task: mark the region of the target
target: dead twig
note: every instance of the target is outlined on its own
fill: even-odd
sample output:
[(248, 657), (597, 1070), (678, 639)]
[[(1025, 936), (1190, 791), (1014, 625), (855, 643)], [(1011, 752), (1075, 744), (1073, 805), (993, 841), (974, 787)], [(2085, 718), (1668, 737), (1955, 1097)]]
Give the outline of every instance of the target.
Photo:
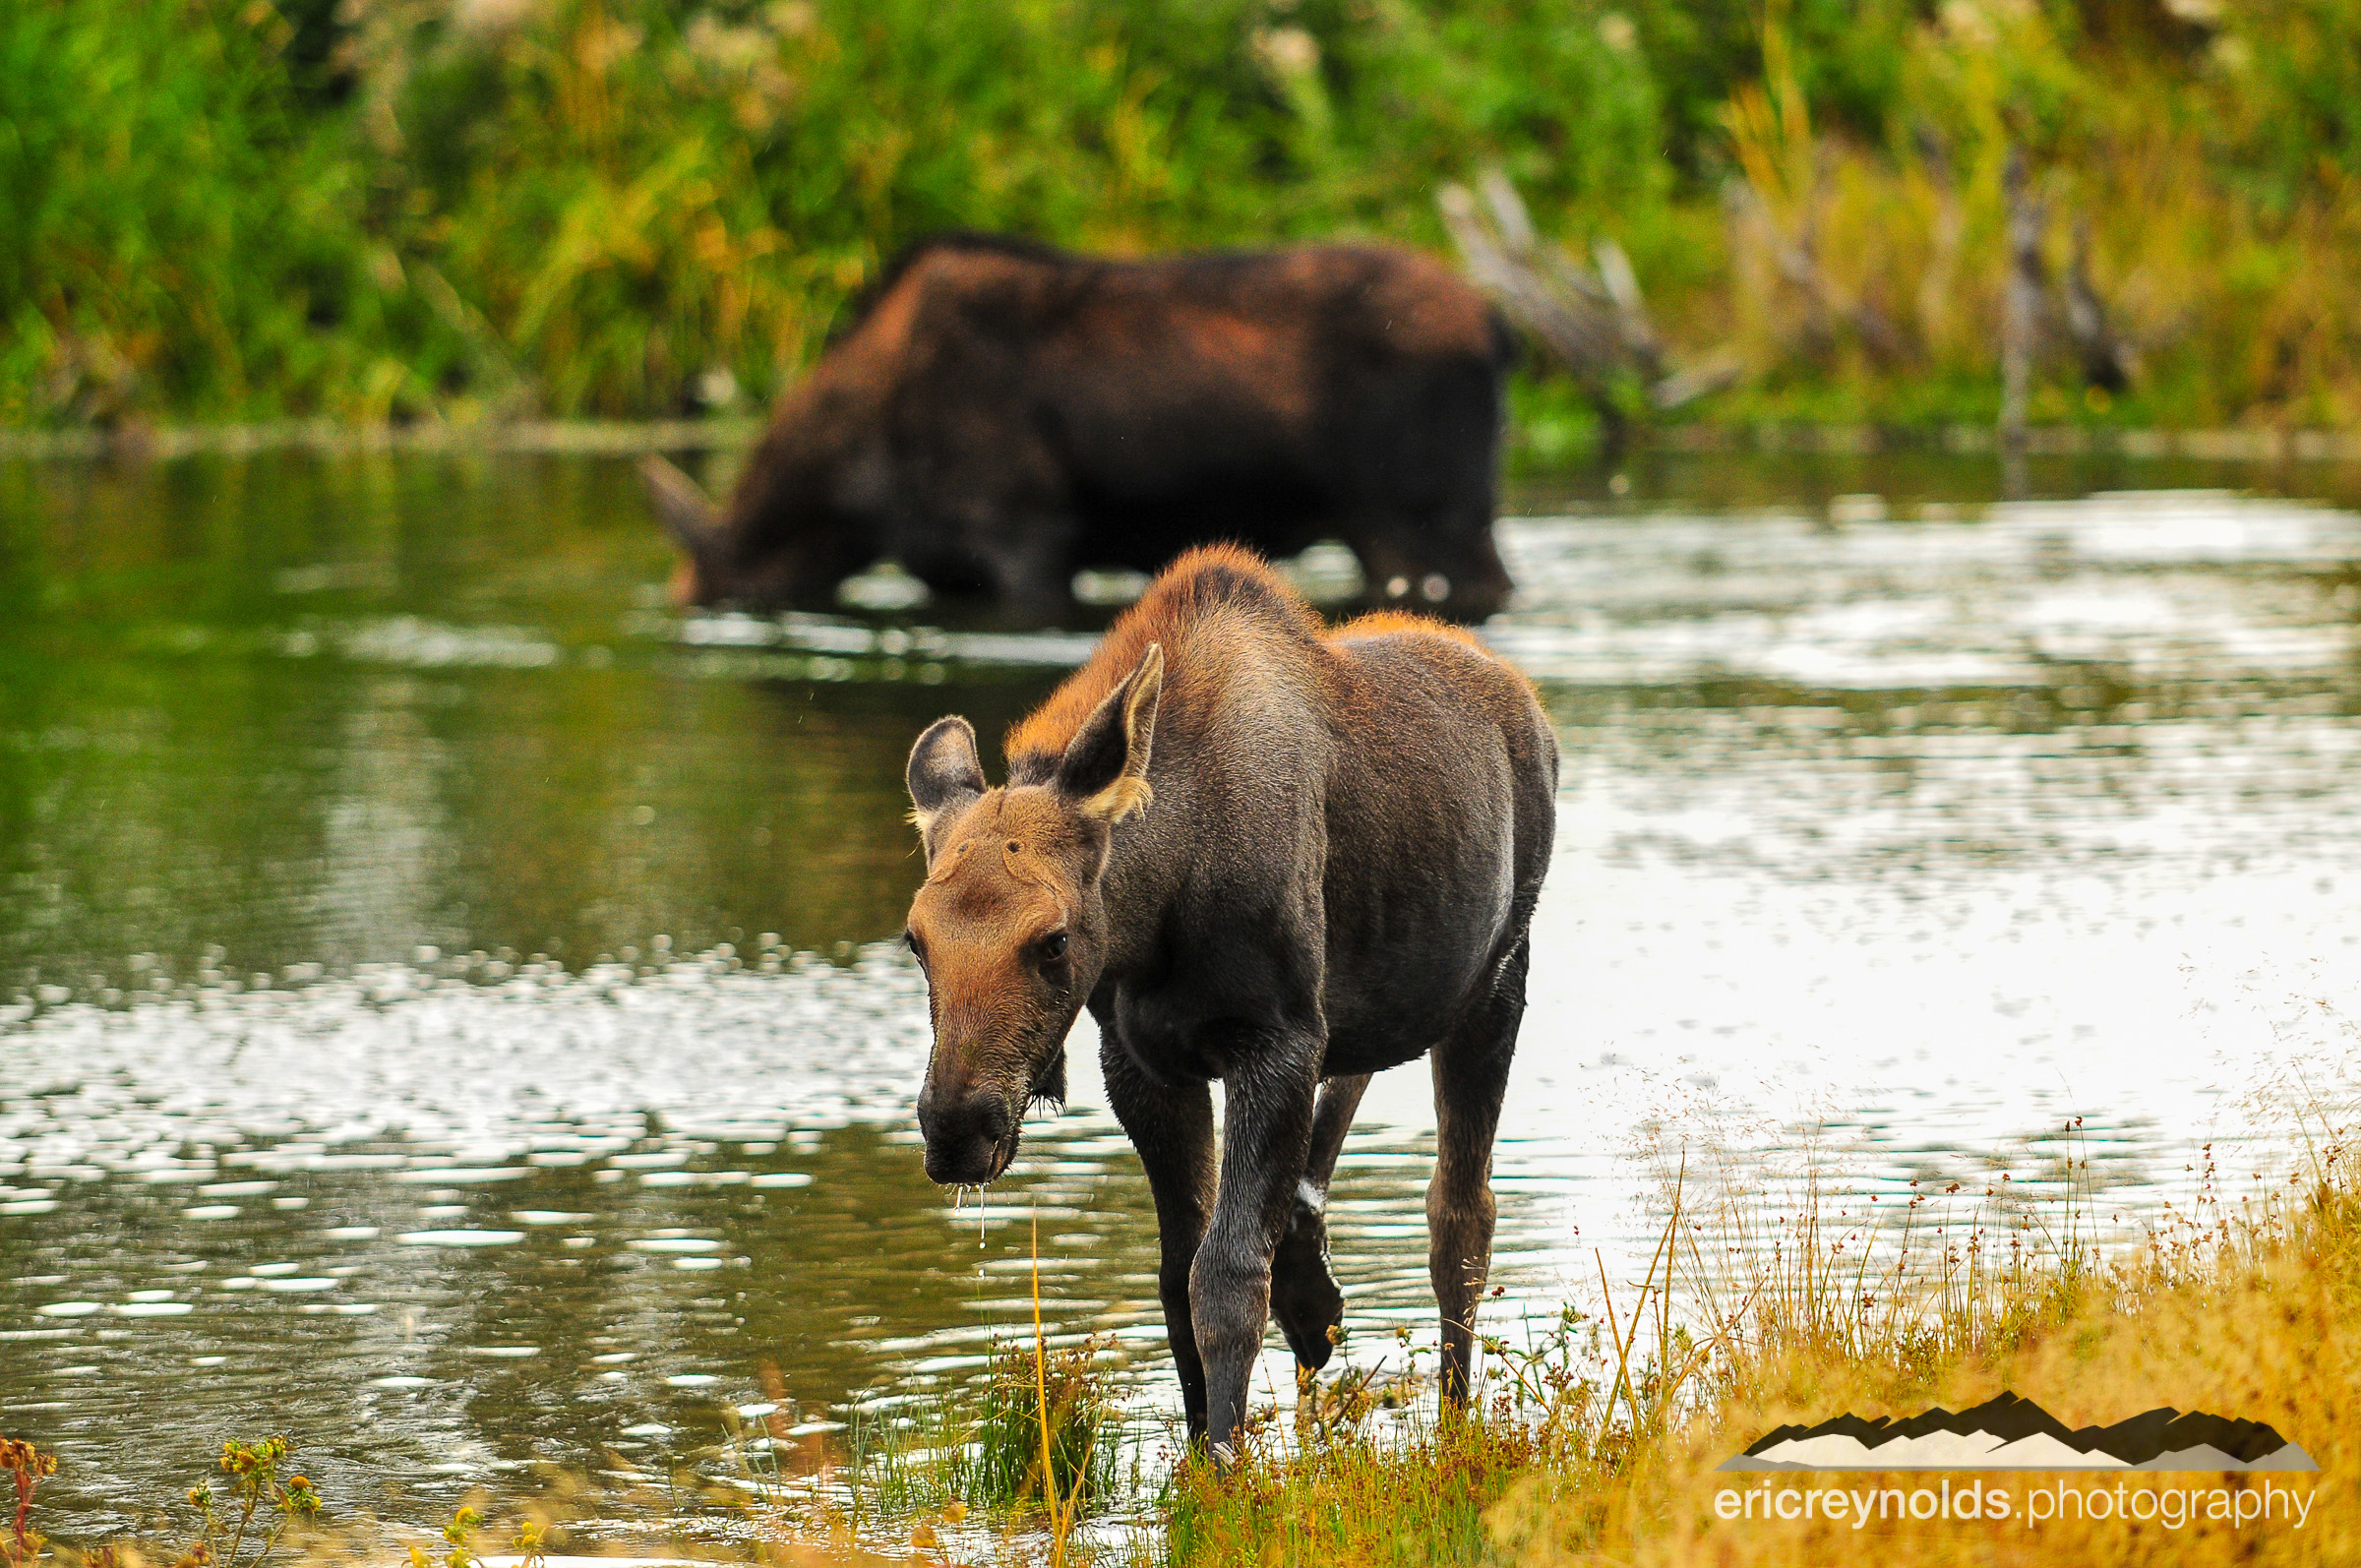
[(1663, 340), (1648, 312), (1635, 270), (1617, 242), (1604, 237), (1593, 247), (1596, 272), (1540, 234), (1515, 187), (1500, 170), (1490, 169), (1479, 176), (1476, 192), (1448, 183), (1437, 191), (1437, 208), (1472, 281), (1491, 297), (1509, 321), (1573, 377), (1601, 416), (1610, 446), (1620, 445), (1628, 419), (1617, 386), (1627, 378), (1643, 383), (1649, 404), (1665, 411), (1730, 384), (1742, 370), (1743, 361), (1729, 348), (1668, 373)]
[(2044, 206), (2031, 194), (2022, 149), (2010, 150), (2004, 175), (2008, 219), (2007, 271), (2004, 291), (2001, 354), (2002, 384), (1999, 438), (2004, 453), (2019, 454), (2024, 449), (2031, 373), (2041, 334), (2044, 280), (2040, 244), (2045, 218)]
[(2084, 383), (2113, 395), (2129, 391), (2139, 376), (2139, 357), (2133, 346), (2119, 334), (2089, 273), (2089, 225), (2088, 217), (2077, 217), (2073, 258), (2062, 284), (2064, 320), (2070, 339), (2075, 343)]

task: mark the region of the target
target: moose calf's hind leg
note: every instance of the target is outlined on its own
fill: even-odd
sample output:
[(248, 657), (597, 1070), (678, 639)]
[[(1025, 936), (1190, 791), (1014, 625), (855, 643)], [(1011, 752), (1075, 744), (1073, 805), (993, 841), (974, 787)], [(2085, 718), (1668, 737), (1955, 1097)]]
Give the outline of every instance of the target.
[(1438, 1124), (1436, 1169), (1425, 1199), (1430, 1236), (1429, 1268), (1441, 1317), (1441, 1394), (1446, 1407), (1461, 1404), (1468, 1398), (1475, 1341), (1474, 1325), (1489, 1263), (1496, 1206), (1488, 1183), (1492, 1147), (1524, 1001), (1522, 951), (1492, 998), (1474, 1012), (1432, 1055)]
[(1273, 1261), (1271, 1311), (1301, 1367), (1315, 1371), (1325, 1365), (1335, 1349), (1329, 1332), (1341, 1323), (1344, 1300), (1331, 1267), (1323, 1213), (1327, 1192), (1343, 1143), (1370, 1077), (1363, 1074), (1328, 1079), (1319, 1093), (1306, 1164)]

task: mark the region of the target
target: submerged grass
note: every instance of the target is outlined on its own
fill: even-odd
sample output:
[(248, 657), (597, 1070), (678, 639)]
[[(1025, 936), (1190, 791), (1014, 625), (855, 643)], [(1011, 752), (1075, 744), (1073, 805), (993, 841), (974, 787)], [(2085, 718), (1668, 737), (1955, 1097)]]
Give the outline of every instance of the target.
[(1043, 1330), (1036, 1260), (1033, 1336), (993, 1348), (981, 1375), (969, 1383), (853, 1410), (840, 1451), (803, 1452), (803, 1465), (789, 1470), (783, 1423), (751, 1435), (729, 1415), (730, 1456), (749, 1490), (765, 1550), (807, 1549), (816, 1538), (844, 1550), (883, 1541), (946, 1562), (951, 1537), (996, 1540), (1004, 1559), (1067, 1562), (1070, 1540), (1087, 1511), (1114, 1500), (1135, 1501), (1145, 1494), (1143, 1460), (1116, 1386), (1120, 1365), (1113, 1342), (1096, 1336), (1053, 1347)]
[(1097, 1342), (1046, 1351), (1037, 1342), (1011, 1345), (999, 1354), (991, 1374), (975, 1393), (968, 1432), (973, 1436), (944, 1457), (942, 1483), (949, 1493), (975, 1506), (1038, 1505), (1054, 1514), (1068, 1515), (1081, 1502), (1113, 1491), (1120, 1466), (1120, 1416), (1111, 1399), (1106, 1368), (1098, 1361), (1103, 1347)]
[(1009, 1342), (994, 1351), (985, 1374), (972, 1384), (852, 1414), (842, 1453), (844, 1485), (878, 1517), (914, 1516), (955, 1503), (960, 1508), (1039, 1516), (1065, 1531), (1088, 1505), (1126, 1494), (1126, 1482), (1138, 1481), (1135, 1448), (1116, 1384), (1116, 1366), (1104, 1339), (1047, 1348), (1038, 1340)]

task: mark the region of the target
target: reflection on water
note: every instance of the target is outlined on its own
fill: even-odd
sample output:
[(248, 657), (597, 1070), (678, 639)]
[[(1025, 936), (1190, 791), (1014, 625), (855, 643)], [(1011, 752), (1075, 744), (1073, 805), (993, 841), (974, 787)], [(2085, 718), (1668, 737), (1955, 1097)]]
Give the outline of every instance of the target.
[[(802, 1433), (844, 1419), (847, 1402), (964, 1375), (1029, 1313), (1032, 1235), (1056, 1332), (1115, 1334), (1164, 1409), (1146, 1194), (1087, 1070), (984, 1209), (949, 1205), (920, 1175), (906, 1114), (926, 1047), (919, 978), (891, 942), (917, 874), (899, 781), (909, 737), (944, 710), (1004, 726), (1083, 653), (1090, 629), (1013, 634), (909, 608), (868, 616), (675, 619), (652, 606), (666, 564), (625, 465), (597, 460), (422, 457), (0, 467), (0, 1429), (61, 1447), (60, 1529), (111, 1530), (182, 1487), (221, 1436), (285, 1426), (336, 1505), (419, 1520), (532, 1464), (651, 1466), (709, 1444), (775, 1363)], [(2236, 1098), (2259, 1075), (2320, 1052), (2291, 996), (2361, 1010), (2361, 516), (2323, 504), (2197, 489), (2252, 477), (2162, 468), (2049, 473), (2052, 500), (1999, 504), (1983, 467), (1721, 459), (1633, 472), (1631, 486), (1534, 497), (1503, 536), (1521, 595), (1487, 634), (1539, 680), (1565, 746), (1559, 859), (1538, 921), (1534, 994), (1500, 1150), (1502, 1321), (1583, 1290), (1591, 1255), (1650, 1228), (1634, 1145), (1705, 1132), (1775, 1146), (1816, 1118), (1848, 1183), (2054, 1175), (2057, 1128), (2078, 1115), (2110, 1210), (2135, 1213), (2178, 1192), (2189, 1147), (2245, 1125)], [(1360, 1357), (1425, 1320), (1423, 1071), (1379, 1079), (1331, 1210)]]

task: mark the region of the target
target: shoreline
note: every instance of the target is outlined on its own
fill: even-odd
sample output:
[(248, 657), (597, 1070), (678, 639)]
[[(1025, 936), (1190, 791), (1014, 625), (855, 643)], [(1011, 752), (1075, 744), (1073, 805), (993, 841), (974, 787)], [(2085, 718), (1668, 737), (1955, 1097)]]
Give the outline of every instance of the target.
[[(249, 455), (292, 451), (333, 455), (393, 452), (635, 456), (665, 452), (734, 450), (757, 439), (765, 420), (742, 416), (670, 420), (592, 420), (348, 425), (330, 420), (291, 420), (234, 424), (40, 430), (0, 428), (0, 460), (165, 460), (194, 455)], [(2058, 425), (2028, 429), (2022, 452), (2029, 456), (2110, 456), (2277, 463), (2361, 463), (2361, 430), (2307, 428), (2115, 429)], [(1959, 423), (1930, 427), (1766, 422), (1670, 426), (1636, 433), (1632, 451), (1692, 454), (1763, 452), (1864, 456), (1886, 453), (2002, 454), (1998, 432), (1991, 425)]]
[(0, 429), (0, 460), (106, 459), (148, 462), (201, 454), (247, 455), (297, 450), (333, 455), (388, 452), (492, 452), (636, 456), (654, 452), (733, 449), (752, 444), (764, 423), (753, 417), (723, 418), (634, 421), (591, 420), (349, 425), (330, 420), (292, 420), (238, 424), (172, 426), (128, 425), (109, 429)]

